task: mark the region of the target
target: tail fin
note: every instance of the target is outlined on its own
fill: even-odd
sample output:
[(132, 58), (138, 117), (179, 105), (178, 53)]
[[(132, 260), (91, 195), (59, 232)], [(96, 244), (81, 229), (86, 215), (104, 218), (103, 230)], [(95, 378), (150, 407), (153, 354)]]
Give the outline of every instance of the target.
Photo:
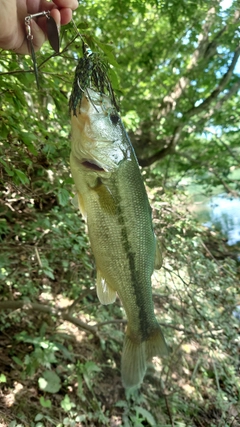
[(150, 336), (148, 340), (141, 342), (135, 343), (128, 334), (127, 336), (126, 334), (123, 349), (121, 368), (122, 381), (125, 388), (136, 387), (140, 385), (143, 380), (146, 371), (147, 365), (147, 361), (154, 356), (166, 356), (168, 353), (168, 348), (161, 330), (158, 325)]
[(122, 382), (125, 388), (128, 388), (140, 385), (142, 381), (145, 374), (146, 368), (146, 361), (145, 342), (136, 343), (132, 341), (130, 337), (126, 335), (124, 342), (122, 358), (121, 367)]

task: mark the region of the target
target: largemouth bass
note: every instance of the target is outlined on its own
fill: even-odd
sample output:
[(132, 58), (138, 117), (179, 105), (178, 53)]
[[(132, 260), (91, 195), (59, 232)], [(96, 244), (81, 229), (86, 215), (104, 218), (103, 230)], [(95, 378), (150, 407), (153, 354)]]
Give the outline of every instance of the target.
[(157, 245), (153, 229), (151, 211), (145, 188), (134, 151), (117, 111), (110, 98), (91, 89), (86, 89), (82, 94), (78, 107), (72, 109), (71, 117), (72, 139), (70, 163), (72, 175), (76, 187), (80, 209), (87, 222), (90, 241), (96, 262), (97, 274), (97, 294), (101, 304), (109, 304), (114, 302), (118, 293), (126, 313), (128, 321), (123, 349), (121, 366), (122, 382), (125, 387), (137, 386), (142, 382), (146, 369), (147, 361), (156, 355), (162, 356), (167, 354), (167, 346), (155, 316), (152, 298), (151, 281), (151, 276), (155, 268), (161, 268), (161, 255)]

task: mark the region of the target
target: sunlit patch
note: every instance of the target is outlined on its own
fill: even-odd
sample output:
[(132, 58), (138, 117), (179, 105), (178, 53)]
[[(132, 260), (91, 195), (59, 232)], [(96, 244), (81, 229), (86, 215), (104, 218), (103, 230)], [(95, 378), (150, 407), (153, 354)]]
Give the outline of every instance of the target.
[(14, 381), (13, 386), (11, 390), (11, 392), (4, 396), (3, 395), (4, 402), (6, 406), (6, 407), (10, 407), (15, 403), (16, 399), (16, 395), (24, 388), (22, 384), (16, 381)]
[[(74, 336), (74, 340), (78, 341), (76, 342), (82, 342), (85, 338), (86, 340), (86, 333), (82, 330), (81, 330), (76, 326), (69, 322), (65, 321), (61, 323), (61, 324), (57, 329), (58, 333), (60, 333), (65, 334), (70, 336)], [(82, 315), (82, 317), (80, 320), (84, 321), (85, 320)]]
[(152, 362), (156, 371), (157, 372), (161, 373), (163, 368), (163, 363), (161, 358), (157, 356), (154, 356), (152, 360)]

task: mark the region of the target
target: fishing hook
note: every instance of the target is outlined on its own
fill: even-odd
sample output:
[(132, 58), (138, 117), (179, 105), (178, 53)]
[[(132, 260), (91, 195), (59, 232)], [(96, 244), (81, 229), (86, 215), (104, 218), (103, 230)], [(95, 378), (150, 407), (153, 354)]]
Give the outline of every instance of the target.
[(89, 100), (96, 111), (98, 114), (99, 112), (95, 104), (94, 104), (88, 91), (88, 88), (86, 88), (86, 90)]

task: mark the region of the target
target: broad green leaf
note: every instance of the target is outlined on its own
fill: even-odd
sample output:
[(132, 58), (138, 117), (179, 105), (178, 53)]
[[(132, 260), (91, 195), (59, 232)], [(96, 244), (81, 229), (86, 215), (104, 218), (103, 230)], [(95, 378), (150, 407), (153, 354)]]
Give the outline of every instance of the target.
[[(51, 408), (52, 406), (51, 400), (49, 399), (45, 399), (42, 395), (39, 400), (42, 407), (47, 408)], [(37, 421), (36, 418), (35, 421)]]
[(44, 417), (45, 416), (41, 413), (38, 413), (35, 417), (34, 421), (35, 419), (35, 421), (39, 421), (43, 419)]
[(48, 370), (43, 372), (43, 377), (40, 377), (38, 380), (39, 388), (44, 391), (51, 393), (56, 393), (60, 390), (61, 386), (61, 381), (59, 376), (53, 371)]
[(69, 202), (70, 196), (69, 192), (65, 189), (64, 188), (60, 188), (58, 191), (58, 196), (59, 202), (62, 206), (66, 206)]
[(151, 426), (156, 426), (156, 422), (154, 418), (150, 412), (144, 408), (137, 406), (135, 408), (137, 414), (142, 416), (149, 424)]

